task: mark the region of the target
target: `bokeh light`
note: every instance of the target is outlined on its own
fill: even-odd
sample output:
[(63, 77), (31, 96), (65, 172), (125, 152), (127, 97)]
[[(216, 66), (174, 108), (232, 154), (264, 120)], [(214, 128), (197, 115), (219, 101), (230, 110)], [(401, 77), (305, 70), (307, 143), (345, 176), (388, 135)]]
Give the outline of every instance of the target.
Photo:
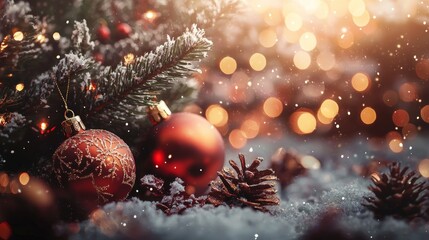
[(315, 116), (310, 112), (306, 110), (298, 110), (291, 115), (290, 120), (291, 125), (294, 132), (301, 135), (305, 134), (309, 134), (315, 131), (317, 126), (317, 122)]
[(285, 24), (288, 30), (289, 29), (291, 31), (296, 31), (300, 30), (303, 24), (303, 21), (301, 16), (295, 13), (290, 13), (285, 16)]
[(370, 107), (366, 107), (361, 111), (360, 115), (361, 121), (365, 124), (369, 125), (375, 122), (375, 121), (377, 117), (376, 111), (372, 108)]
[(308, 155), (306, 155), (301, 157), (300, 162), (303, 167), (307, 169), (320, 169), (321, 165), (320, 161), (316, 158), (314, 156)]
[(267, 63), (266, 59), (264, 55), (260, 53), (255, 53), (250, 57), (249, 62), (249, 63), (252, 69), (256, 71), (261, 71), (265, 68)]
[(257, 121), (251, 119), (247, 119), (242, 123), (240, 128), (244, 134), (247, 139), (251, 139), (256, 137), (258, 135), (260, 128), (260, 127)]
[(317, 39), (313, 32), (306, 32), (302, 34), (299, 40), (300, 47), (304, 50), (307, 51), (312, 51), (317, 45)]
[(259, 37), (259, 42), (263, 47), (268, 48), (272, 47), (276, 44), (278, 40), (277, 38), (277, 34), (274, 29), (270, 28), (269, 28), (260, 32)]
[(221, 127), (227, 124), (228, 120), (228, 112), (222, 107), (219, 105), (215, 104), (208, 107), (205, 113), (205, 115), (208, 121), (212, 124), (217, 127)]
[(352, 82), (351, 80), (352, 86), (356, 91), (361, 92), (366, 91), (368, 87), (370, 82), (368, 77), (366, 74), (362, 73), (356, 73), (352, 78)]
[(402, 109), (397, 109), (399, 110), (394, 111), (392, 115), (392, 119), (394, 124), (399, 127), (404, 127), (407, 123), (408, 125), (409, 120), (410, 120), (408, 112)]
[(348, 4), (348, 9), (351, 15), (354, 16), (359, 16), (363, 15), (366, 9), (365, 2), (362, 0), (350, 0)]
[(403, 148), (403, 143), (401, 139), (392, 139), (389, 143), (389, 147), (391, 151), (395, 153), (399, 153), (402, 152)]
[(20, 91), (24, 90), (24, 84), (22, 83), (18, 83), (15, 87), (16, 90), (20, 92)]
[(273, 118), (277, 117), (282, 113), (283, 109), (283, 104), (279, 99), (274, 97), (269, 97), (271, 98), (266, 99), (263, 105), (263, 110), (265, 114), (269, 117)]
[(247, 141), (246, 135), (245, 134), (242, 130), (238, 129), (235, 129), (231, 131), (229, 135), (229, 142), (232, 147), (236, 149), (238, 149), (242, 148), (246, 145)]
[(13, 39), (16, 41), (22, 41), (24, 37), (24, 34), (20, 31), (18, 31), (13, 34)]
[(425, 106), (421, 108), (420, 113), (420, 115), (423, 121), (427, 123), (429, 123), (429, 105), (425, 105)]
[(237, 67), (237, 63), (235, 59), (231, 57), (227, 56), (220, 61), (219, 65), (220, 69), (224, 74), (228, 74), (228, 75), (232, 74), (236, 71)]
[(417, 90), (414, 84), (410, 83), (405, 83), (401, 85), (399, 89), (399, 96), (402, 101), (407, 102), (412, 102), (417, 100), (418, 96)]
[(361, 15), (357, 16), (353, 16), (353, 21), (356, 26), (360, 27), (364, 27), (368, 25), (370, 21), (370, 15), (368, 11), (363, 11), (365, 12)]
[(424, 159), (419, 163), (418, 168), (419, 172), (423, 177), (428, 178), (429, 178), (429, 159)]
[(55, 41), (59, 41), (61, 38), (61, 37), (60, 33), (56, 32), (54, 32), (52, 36)]
[(418, 77), (423, 80), (429, 80), (429, 59), (422, 59), (416, 63), (415, 70)]
[(299, 51), (295, 53), (293, 60), (294, 64), (298, 69), (303, 70), (307, 69), (310, 66), (311, 62), (311, 58), (310, 54), (304, 51)]
[(333, 52), (326, 51), (322, 51), (317, 57), (317, 61), (316, 59), (318, 65), (321, 70), (328, 71), (332, 69), (335, 66), (336, 62), (335, 54), (331, 53)]
[(30, 177), (28, 173), (24, 172), (19, 175), (19, 180), (20, 184), (24, 186), (27, 185), (30, 180)]
[(323, 101), (320, 108), (320, 111), (323, 116), (328, 119), (333, 119), (338, 114), (339, 110), (339, 106), (334, 100), (330, 99), (327, 99)]

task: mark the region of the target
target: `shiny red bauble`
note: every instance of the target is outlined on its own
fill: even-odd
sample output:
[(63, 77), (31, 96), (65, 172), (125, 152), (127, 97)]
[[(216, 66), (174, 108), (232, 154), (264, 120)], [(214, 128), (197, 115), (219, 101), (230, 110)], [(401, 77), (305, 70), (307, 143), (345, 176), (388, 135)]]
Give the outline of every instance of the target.
[(97, 37), (100, 42), (105, 43), (109, 41), (110, 40), (110, 36), (111, 34), (110, 29), (105, 25), (103, 24), (99, 26), (97, 30)]
[(117, 23), (116, 29), (117, 35), (119, 39), (127, 38), (131, 35), (132, 31), (132, 28), (126, 23), (119, 23), (118, 25)]
[(135, 181), (135, 164), (133, 156), (127, 144), (120, 138), (114, 134), (108, 131), (91, 129), (91, 130), (82, 131), (75, 135), (67, 139), (58, 147), (53, 156), (53, 167), (55, 175), (61, 185), (67, 189), (80, 203), (84, 205), (83, 208), (90, 210), (94, 208), (98, 205), (113, 201), (123, 200), (127, 197), (133, 186)]
[(204, 118), (198, 115), (190, 113), (174, 113), (155, 125), (151, 131), (144, 152), (146, 152), (143, 167), (143, 174), (152, 174), (166, 181), (172, 181), (177, 177), (181, 178), (185, 183), (188, 193), (203, 193), (208, 187), (209, 182), (217, 177), (217, 173), (223, 166), (225, 153), (223, 140), (217, 129)]

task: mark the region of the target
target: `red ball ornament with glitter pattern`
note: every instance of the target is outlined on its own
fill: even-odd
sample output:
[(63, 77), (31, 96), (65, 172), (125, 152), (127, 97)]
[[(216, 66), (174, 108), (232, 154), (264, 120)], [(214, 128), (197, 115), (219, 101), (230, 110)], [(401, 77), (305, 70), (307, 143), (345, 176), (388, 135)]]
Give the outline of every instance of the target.
[(217, 173), (223, 166), (225, 153), (223, 140), (217, 129), (204, 118), (198, 115), (190, 113), (176, 113), (172, 114), (164, 102), (160, 101), (156, 106), (149, 107), (149, 117), (154, 125), (149, 136), (148, 142), (144, 149), (145, 155), (145, 159), (140, 160), (144, 163), (142, 169), (145, 174), (152, 174), (167, 181), (172, 181), (177, 177), (181, 178), (184, 182), (188, 193), (194, 193), (201, 194), (207, 189), (209, 182), (217, 177)]
[(98, 205), (113, 201), (118, 201), (123, 200), (127, 197), (133, 186), (135, 181), (135, 164), (133, 156), (127, 144), (120, 138), (114, 134), (105, 130), (98, 130), (96, 129), (86, 130), (79, 116), (69, 117), (62, 124), (65, 134), (68, 138), (58, 147), (53, 156), (53, 164), (54, 172), (61, 186), (65, 188), (72, 194), (74, 199), (79, 202), (83, 209), (90, 211), (97, 207)]

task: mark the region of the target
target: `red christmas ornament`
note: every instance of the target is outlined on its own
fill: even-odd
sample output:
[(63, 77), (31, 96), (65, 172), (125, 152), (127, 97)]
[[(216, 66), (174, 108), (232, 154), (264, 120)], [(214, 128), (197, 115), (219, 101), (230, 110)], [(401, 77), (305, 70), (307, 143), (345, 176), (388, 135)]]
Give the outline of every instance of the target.
[(127, 38), (131, 35), (132, 31), (132, 28), (126, 23), (118, 23), (116, 27), (116, 31), (119, 38), (120, 39)]
[(181, 178), (184, 182), (188, 193), (203, 193), (208, 187), (209, 182), (217, 177), (217, 172), (223, 167), (224, 161), (224, 142), (218, 130), (214, 127), (204, 118), (198, 115), (189, 113), (176, 113), (171, 115), (170, 111), (162, 100), (158, 105), (149, 108), (149, 112), (150, 118), (155, 125), (151, 131), (148, 141), (148, 146), (144, 150), (147, 154), (144, 160), (143, 175), (148, 174), (152, 174), (169, 182), (173, 181), (177, 177)]
[(97, 36), (99, 41), (103, 43), (109, 42), (111, 33), (109, 27), (104, 24), (102, 24), (98, 27), (97, 32)]
[(69, 137), (58, 147), (53, 156), (53, 164), (54, 172), (61, 186), (65, 187), (72, 194), (85, 210), (90, 211), (94, 209), (98, 204), (103, 204), (112, 201), (118, 201), (123, 200), (127, 197), (133, 186), (135, 181), (135, 165), (133, 156), (127, 144), (120, 138), (114, 134), (105, 130), (99, 130), (93, 129), (84, 131), (85, 127), (78, 116), (74, 116), (71, 118), (67, 118), (62, 124), (67, 137)]

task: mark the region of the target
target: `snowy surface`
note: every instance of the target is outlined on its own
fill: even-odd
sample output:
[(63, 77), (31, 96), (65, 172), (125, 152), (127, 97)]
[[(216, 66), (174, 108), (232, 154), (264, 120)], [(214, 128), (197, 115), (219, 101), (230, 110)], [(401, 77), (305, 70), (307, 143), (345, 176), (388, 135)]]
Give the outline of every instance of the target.
[[(364, 141), (358, 140), (352, 143), (346, 144), (337, 151), (323, 154), (323, 148), (331, 143), (319, 139), (319, 142), (308, 143), (312, 150), (308, 152), (296, 145), (295, 147), (306, 154), (312, 154), (321, 158), (325, 159), (320, 170), (312, 170), (305, 176), (298, 177), (287, 189), (282, 197), (282, 202), (280, 206), (271, 208), (272, 214), (262, 213), (246, 208), (231, 208), (222, 206), (217, 208), (207, 205), (202, 208), (189, 209), (182, 215), (167, 216), (155, 207), (153, 203), (132, 199), (125, 202), (107, 204), (95, 216), (81, 224), (79, 233), (74, 235), (72, 239), (301, 239), (304, 234), (315, 226), (320, 226), (320, 218), (328, 212), (335, 212), (338, 218), (333, 223), (335, 229), (339, 229), (349, 235), (358, 234), (366, 239), (429, 239), (429, 225), (416, 225), (388, 218), (383, 221), (374, 220), (372, 214), (361, 206), (362, 196), (370, 194), (367, 188), (371, 181), (353, 174), (348, 168), (353, 161), (348, 161), (347, 157), (370, 155), (379, 156), (390, 156), (386, 150), (370, 151), (370, 146)], [(415, 156), (426, 155), (428, 150), (423, 148), (425, 139), (414, 139), (405, 143), (409, 146), (414, 146), (415, 151), (405, 150), (402, 154), (391, 156), (392, 160), (402, 160), (413, 167)], [(338, 155), (344, 161), (342, 165), (334, 164), (335, 159), (326, 160), (326, 155), (333, 156)], [(230, 150), (231, 158), (236, 159)], [(273, 152), (270, 148), (266, 153)], [(278, 147), (273, 143), (272, 148)], [(276, 145), (282, 145), (281, 141)]]

